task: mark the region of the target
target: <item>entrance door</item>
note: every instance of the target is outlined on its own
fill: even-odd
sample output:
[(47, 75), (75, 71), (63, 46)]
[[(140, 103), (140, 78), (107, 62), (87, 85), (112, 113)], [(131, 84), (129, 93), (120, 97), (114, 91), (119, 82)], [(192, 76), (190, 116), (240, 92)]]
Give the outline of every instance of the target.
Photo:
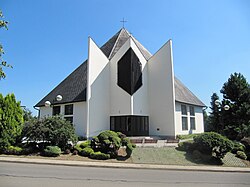
[(126, 116), (111, 116), (110, 119), (110, 129), (117, 132), (121, 132), (128, 136), (148, 136), (149, 132), (149, 125), (148, 120), (149, 122), (148, 116), (137, 116), (130, 115)]

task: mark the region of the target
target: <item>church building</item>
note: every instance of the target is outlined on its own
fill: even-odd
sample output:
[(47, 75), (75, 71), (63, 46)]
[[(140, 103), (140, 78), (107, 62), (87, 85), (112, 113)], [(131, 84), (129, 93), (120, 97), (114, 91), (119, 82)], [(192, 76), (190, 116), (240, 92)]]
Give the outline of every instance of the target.
[(59, 115), (72, 122), (78, 135), (89, 138), (98, 134), (102, 131), (108, 129), (121, 132), (129, 136), (154, 136), (175, 137), (179, 135), (194, 133), (200, 133), (204, 131), (203, 112), (205, 105), (179, 80), (174, 76), (172, 41), (168, 41), (153, 55), (145, 48), (124, 28), (123, 28), (112, 37), (100, 48), (90, 37), (88, 40), (88, 59), (84, 62), (76, 69), (36, 105), (39, 109), (40, 117)]

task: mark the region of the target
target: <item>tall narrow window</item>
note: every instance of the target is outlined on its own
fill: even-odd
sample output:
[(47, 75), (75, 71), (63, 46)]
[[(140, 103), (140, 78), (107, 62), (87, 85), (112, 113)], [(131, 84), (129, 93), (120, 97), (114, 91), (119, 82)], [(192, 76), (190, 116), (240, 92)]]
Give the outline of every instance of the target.
[(190, 116), (195, 116), (194, 107), (193, 106), (189, 106), (190, 114)]
[(73, 123), (73, 104), (67, 104), (69, 105), (65, 105), (64, 108), (64, 119), (65, 119), (70, 122)]
[(193, 106), (189, 106), (190, 118), (190, 128), (191, 130), (195, 130), (196, 129), (195, 120), (195, 111)]
[(181, 105), (181, 109), (182, 119), (182, 130), (188, 130), (188, 123), (187, 110), (187, 106), (185, 105)]
[(60, 115), (60, 108), (61, 110), (60, 106), (53, 106), (53, 110), (52, 108), (53, 111), (52, 112), (53, 116), (58, 115)]
[(70, 105), (65, 105), (65, 109), (64, 114), (67, 115), (73, 115), (73, 104), (68, 104)]
[(188, 122), (187, 117), (182, 117), (182, 130), (188, 130)]
[(187, 115), (187, 109), (186, 105), (181, 105), (181, 111), (182, 115)]
[(190, 117), (190, 129), (192, 130), (196, 130), (195, 122), (195, 118), (194, 117)]

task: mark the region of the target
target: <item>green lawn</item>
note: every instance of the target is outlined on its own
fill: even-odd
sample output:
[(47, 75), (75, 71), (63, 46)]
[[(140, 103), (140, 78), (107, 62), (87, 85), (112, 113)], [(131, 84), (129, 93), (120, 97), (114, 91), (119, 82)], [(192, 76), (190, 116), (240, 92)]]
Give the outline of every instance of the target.
[[(133, 152), (131, 160), (134, 163), (139, 163), (156, 164), (177, 165), (183, 165), (187, 166), (194, 165), (208, 165), (208, 163), (206, 163), (200, 160), (194, 159), (192, 155), (188, 154), (185, 152), (176, 150), (174, 147), (164, 147), (162, 148), (136, 148)], [(247, 167), (246, 166), (241, 160), (242, 159), (236, 158), (233, 154), (229, 153), (228, 153), (223, 160), (223, 166)]]

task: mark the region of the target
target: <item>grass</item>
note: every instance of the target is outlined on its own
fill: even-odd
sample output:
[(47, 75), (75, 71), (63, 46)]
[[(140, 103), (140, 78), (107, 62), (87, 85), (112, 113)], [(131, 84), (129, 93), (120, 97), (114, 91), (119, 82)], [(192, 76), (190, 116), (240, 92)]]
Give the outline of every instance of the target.
[[(43, 157), (38, 155), (20, 156), (12, 156), (10, 157), (28, 158), (33, 159), (37, 158), (41, 159), (64, 160), (79, 161), (110, 162), (108, 163), (117, 162), (129, 163), (142, 164), (148, 164), (181, 165), (188, 166), (197, 165), (212, 165), (212, 163), (207, 163), (203, 161), (198, 159), (194, 159), (192, 155), (187, 153), (183, 151), (179, 151), (172, 147), (152, 148), (154, 147), (148, 148), (141, 148), (137, 147), (139, 148), (134, 149), (131, 157), (127, 159), (121, 159), (97, 160), (93, 160), (86, 157), (78, 156), (79, 155), (66, 154), (62, 154), (58, 157), (52, 157), (54, 158), (48, 157)], [(250, 167), (250, 162), (248, 161), (244, 161), (238, 158), (233, 154), (229, 153), (224, 157), (223, 161), (223, 165), (221, 166), (236, 167)], [(7, 155), (5, 156), (9, 156), (11, 155)], [(4, 156), (6, 155), (1, 155)]]

